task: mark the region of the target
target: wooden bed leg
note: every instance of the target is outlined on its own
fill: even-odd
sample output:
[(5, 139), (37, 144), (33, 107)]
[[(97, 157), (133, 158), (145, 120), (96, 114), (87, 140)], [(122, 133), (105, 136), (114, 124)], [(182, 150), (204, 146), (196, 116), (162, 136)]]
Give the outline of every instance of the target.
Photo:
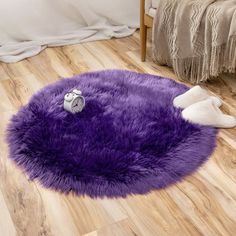
[(140, 41), (141, 57), (141, 61), (145, 61), (146, 57), (146, 49), (147, 33), (147, 26), (145, 24), (145, 0), (140, 0)]
[(143, 28), (140, 28), (140, 36), (141, 52), (141, 61), (145, 61), (146, 59), (146, 51), (147, 35), (147, 26), (144, 25)]

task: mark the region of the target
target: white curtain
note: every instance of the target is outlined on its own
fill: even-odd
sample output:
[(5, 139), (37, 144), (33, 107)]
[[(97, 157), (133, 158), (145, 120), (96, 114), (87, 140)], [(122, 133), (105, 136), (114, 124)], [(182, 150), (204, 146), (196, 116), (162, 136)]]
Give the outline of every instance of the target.
[(139, 0), (0, 0), (0, 61), (7, 62), (15, 62), (37, 54), (42, 50), (47, 47), (66, 45), (95, 40), (108, 39), (112, 37), (123, 37), (132, 34), (139, 24)]

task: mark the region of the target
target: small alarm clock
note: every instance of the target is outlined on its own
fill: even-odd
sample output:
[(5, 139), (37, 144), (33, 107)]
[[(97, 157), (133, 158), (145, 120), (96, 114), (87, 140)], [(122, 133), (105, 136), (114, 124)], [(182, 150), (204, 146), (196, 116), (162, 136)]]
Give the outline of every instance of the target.
[(74, 114), (82, 111), (85, 105), (85, 98), (82, 96), (82, 92), (79, 90), (78, 89), (74, 89), (72, 92), (68, 92), (64, 97), (64, 109), (69, 112)]

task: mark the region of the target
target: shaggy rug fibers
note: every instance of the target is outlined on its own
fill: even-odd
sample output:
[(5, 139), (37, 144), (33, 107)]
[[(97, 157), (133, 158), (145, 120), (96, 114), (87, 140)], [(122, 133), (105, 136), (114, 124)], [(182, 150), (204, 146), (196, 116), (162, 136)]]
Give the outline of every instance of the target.
[[(128, 194), (145, 193), (153, 189), (162, 188), (179, 180), (194, 171), (209, 157), (215, 146), (217, 130), (213, 128), (190, 124), (181, 118), (181, 110), (173, 107), (172, 102), (174, 98), (188, 90), (186, 86), (175, 82), (169, 79), (151, 75), (117, 70), (109, 70), (98, 72), (82, 74), (70, 79), (64, 79), (43, 89), (33, 96), (29, 103), (21, 109), (12, 119), (9, 125), (7, 137), (10, 151), (10, 157), (28, 174), (30, 179), (38, 179), (43, 185), (66, 193), (72, 191), (78, 194), (86, 194), (92, 197), (104, 196), (113, 197), (124, 196)], [(64, 111), (63, 106), (64, 94), (75, 88), (81, 89), (86, 100), (86, 106), (82, 112), (74, 115)]]

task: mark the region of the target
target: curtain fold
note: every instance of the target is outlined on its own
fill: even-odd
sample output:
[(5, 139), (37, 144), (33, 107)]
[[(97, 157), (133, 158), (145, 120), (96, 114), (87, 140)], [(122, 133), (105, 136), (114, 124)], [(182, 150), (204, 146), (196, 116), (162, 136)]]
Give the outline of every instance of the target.
[(9, 63), (18, 61), (37, 54), (47, 47), (75, 44), (88, 41), (97, 40), (108, 39), (112, 37), (124, 37), (132, 34), (139, 25), (139, 10), (137, 0), (88, 0), (13, 0), (9, 1), (0, 1), (0, 61)]

